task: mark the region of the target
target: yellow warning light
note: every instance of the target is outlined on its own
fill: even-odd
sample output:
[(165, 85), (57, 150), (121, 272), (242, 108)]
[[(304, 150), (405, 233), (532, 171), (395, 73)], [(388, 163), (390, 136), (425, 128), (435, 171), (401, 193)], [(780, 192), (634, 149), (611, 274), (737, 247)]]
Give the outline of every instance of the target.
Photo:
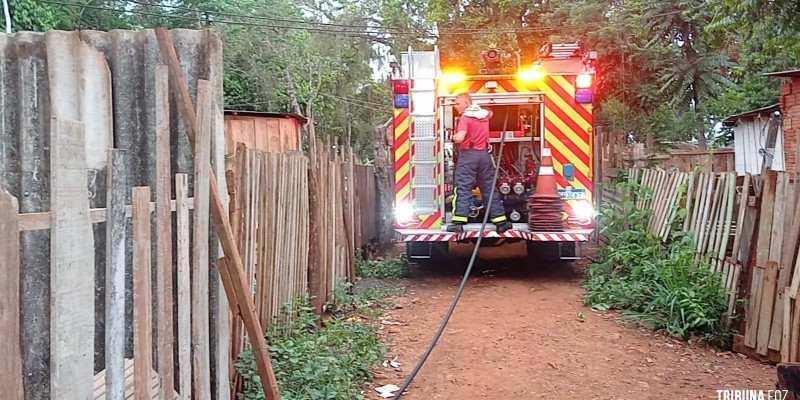
[(527, 82), (541, 80), (544, 76), (544, 75), (541, 69), (541, 66), (537, 65), (533, 65), (531, 68), (522, 70), (518, 74), (518, 78), (523, 81)]
[(446, 84), (455, 84), (464, 81), (466, 78), (465, 74), (457, 71), (451, 71), (447, 72), (443, 72), (439, 79)]
[(592, 76), (588, 74), (581, 74), (576, 76), (576, 87), (579, 88), (585, 89), (586, 88), (591, 88), (592, 84)]

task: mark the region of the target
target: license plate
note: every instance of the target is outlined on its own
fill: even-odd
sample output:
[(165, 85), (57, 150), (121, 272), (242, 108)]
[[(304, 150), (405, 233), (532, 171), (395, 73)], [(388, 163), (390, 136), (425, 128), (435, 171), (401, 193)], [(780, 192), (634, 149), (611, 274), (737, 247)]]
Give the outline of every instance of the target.
[(582, 199), (586, 198), (585, 189), (559, 189), (558, 191), (561, 196), (567, 200)]

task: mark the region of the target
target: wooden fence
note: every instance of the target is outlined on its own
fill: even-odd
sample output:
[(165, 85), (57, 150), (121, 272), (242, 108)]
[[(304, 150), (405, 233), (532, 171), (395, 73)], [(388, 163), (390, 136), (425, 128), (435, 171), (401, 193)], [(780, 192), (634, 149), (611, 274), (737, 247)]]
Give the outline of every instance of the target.
[[(169, 398), (191, 398), (193, 392), (211, 396), (212, 383), (227, 395), (226, 379), (212, 376), (212, 368), (226, 378), (228, 357), (218, 358), (220, 362), (212, 366), (212, 345), (209, 331), (210, 319), (218, 319), (209, 303), (209, 257), (209, 203), (207, 195), (189, 198), (189, 177), (185, 174), (174, 174), (175, 199), (170, 194), (172, 186), (169, 176), (169, 134), (158, 136), (156, 157), (159, 161), (158, 184), (155, 191), (146, 186), (130, 188), (124, 167), (127, 155), (121, 150), (109, 149), (106, 190), (107, 208), (90, 209), (85, 189), (86, 177), (84, 131), (81, 123), (54, 119), (52, 123), (51, 150), (51, 208), (49, 212), (19, 214), (18, 200), (5, 191), (0, 191), (0, 224), (4, 236), (0, 244), (0, 269), (5, 275), (0, 281), (4, 295), (0, 336), (4, 338), (20, 338), (19, 267), (19, 236), (22, 232), (49, 229), (51, 237), (51, 280), (40, 284), (50, 286), (51, 308), (51, 393), (54, 398), (152, 399), (170, 393)], [(92, 237), (93, 224), (104, 223), (106, 232), (105, 307), (105, 368), (94, 375), (95, 293), (95, 253), (100, 250)], [(9, 398), (22, 399), (21, 357), (18, 340), (3, 340), (2, 387)], [(208, 193), (210, 135), (206, 137), (196, 160), (194, 193)], [(133, 352), (125, 358), (126, 331), (132, 326)], [(126, 275), (132, 278), (132, 304), (126, 304)], [(228, 337), (219, 337), (215, 349), (227, 349)], [(132, 254), (131, 267), (125, 265), (129, 242)], [(126, 310), (131, 307), (133, 320), (126, 320)], [(124, 203), (129, 193), (133, 197), (130, 206)]]
[(673, 149), (657, 153), (647, 154), (643, 144), (639, 143), (630, 144), (629, 152), (622, 158), (623, 166), (636, 168), (657, 167), (664, 169), (676, 169), (682, 172), (724, 172), (735, 171), (735, 149), (728, 148), (707, 150), (677, 150)]
[[(267, 153), (257, 150), (247, 149), (240, 144), (237, 150), (236, 170), (230, 171), (228, 175), (236, 178), (230, 181), (230, 218), (245, 270), (245, 277), (251, 288), (257, 313), (261, 326), (265, 327), (274, 322), (279, 315), (283, 304), (305, 295), (307, 288), (307, 276), (308, 230), (307, 159), (298, 153)], [(241, 350), (247, 346), (244, 324), (240, 316), (235, 316), (231, 328), (232, 365)], [(237, 376), (232, 368), (232, 379)]]
[[(4, 182), (0, 190), (0, 225), (3, 237), (0, 246), (0, 360), (0, 388), (4, 398), (69, 399), (231, 398), (231, 346), (230, 317), (242, 318), (267, 398), (279, 398), (277, 384), (245, 269), (258, 261), (242, 262), (229, 219), (227, 201), (220, 193), (222, 162), (218, 124), (221, 119), (213, 80), (197, 78), (195, 106), (170, 33), (161, 27), (155, 32), (164, 65), (155, 64), (141, 84), (149, 89), (141, 96), (147, 110), (137, 109), (146, 123), (136, 124), (136, 138), (117, 142), (124, 150), (91, 141), (89, 124), (55, 117), (50, 119), (48, 135), (36, 139), (36, 153), (25, 154), (36, 159), (36, 171), (29, 171), (37, 185), (23, 188)], [(258, 275), (261, 293), (278, 292), (303, 280), (304, 245), (308, 247), (307, 216), (306, 158), (300, 156), (263, 157), (260, 167), (264, 172), (272, 162), (283, 172), (274, 179), (263, 179), (264, 195), (253, 196), (253, 201), (281, 200), (285, 214), (263, 215), (265, 229), (257, 230), (258, 235), (273, 235), (276, 249), (293, 248), (296, 259), (275, 256), (271, 263), (262, 262), (273, 275)], [(98, 147), (109, 152), (103, 167), (88, 167), (89, 156), (96, 161)], [(44, 207), (22, 213), (29, 196), (44, 201)], [(257, 305), (264, 311), (280, 300), (262, 295)], [(275, 272), (290, 265), (299, 265), (297, 278)], [(23, 329), (29, 321), (46, 321), (45, 329)], [(10, 147), (8, 164), (19, 164), (17, 151)], [(269, 190), (280, 191), (281, 196), (270, 197)], [(107, 136), (117, 138), (109, 125)], [(286, 238), (296, 232), (294, 243)], [(37, 295), (27, 293), (34, 287)]]
[[(340, 280), (355, 281), (355, 250), (366, 246), (375, 238), (377, 218), (375, 178), (372, 166), (357, 165), (351, 148), (316, 139), (308, 157), (299, 152), (271, 153), (247, 148), (246, 144), (238, 143), (235, 157), (227, 160), (230, 203), (230, 218), (244, 263), (246, 279), (250, 283), (260, 324), (265, 327), (279, 320), (283, 306), (308, 294), (315, 309), (321, 313), (324, 305), (331, 298)], [(245, 339), (243, 322), (237, 317), (232, 321), (231, 342), (233, 359), (250, 344)], [(231, 369), (231, 378), (237, 385), (240, 381), (235, 371)]]
[[(635, 199), (637, 208), (652, 210), (649, 227), (652, 234), (666, 240), (674, 226), (679, 213), (685, 215), (681, 229), (694, 234), (694, 248), (699, 257), (707, 257), (729, 290), (728, 303), (729, 323), (734, 315), (745, 317), (736, 325), (740, 334), (734, 335), (734, 350), (751, 356), (778, 362), (794, 362), (799, 359), (798, 348), (800, 341), (800, 311), (797, 307), (797, 293), (800, 286), (800, 269), (797, 264), (800, 235), (800, 219), (796, 218), (800, 192), (787, 173), (767, 170), (763, 178), (748, 174), (738, 178), (735, 173), (689, 173), (629, 169), (628, 179), (653, 189), (651, 195)], [(605, 205), (617, 205), (626, 194), (618, 187), (604, 190)], [(745, 307), (736, 306), (736, 299), (746, 299)]]

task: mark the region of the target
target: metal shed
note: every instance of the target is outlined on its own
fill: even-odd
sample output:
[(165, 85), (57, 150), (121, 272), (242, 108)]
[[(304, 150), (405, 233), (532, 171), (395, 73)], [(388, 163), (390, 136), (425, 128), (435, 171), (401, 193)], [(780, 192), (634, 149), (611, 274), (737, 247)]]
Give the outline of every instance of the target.
[[(759, 174), (763, 163), (763, 151), (766, 146), (767, 130), (770, 114), (780, 110), (778, 103), (770, 106), (733, 115), (724, 120), (723, 124), (728, 127), (732, 127), (734, 134), (735, 164), (736, 171), (740, 176), (746, 173)], [(785, 171), (784, 141), (782, 127), (779, 127), (772, 163), (772, 170)]]

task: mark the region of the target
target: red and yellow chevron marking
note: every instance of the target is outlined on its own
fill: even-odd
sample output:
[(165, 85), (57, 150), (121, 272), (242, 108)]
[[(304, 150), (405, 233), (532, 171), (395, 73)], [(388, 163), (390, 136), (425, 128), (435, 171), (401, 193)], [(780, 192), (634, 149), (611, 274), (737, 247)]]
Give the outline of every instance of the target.
[[(592, 201), (593, 190), (592, 129), (593, 119), (591, 105), (579, 104), (574, 101), (574, 76), (548, 76), (536, 87), (545, 93), (545, 144), (551, 149), (555, 171), (558, 171), (557, 178), (561, 187), (571, 186), (577, 189), (585, 189), (587, 196), (586, 200)], [(567, 182), (560, 173), (566, 163), (572, 163), (574, 167), (574, 180)]]
[[(497, 79), (498, 86), (494, 89), (486, 89), (486, 80), (466, 81), (453, 85), (438, 88), (439, 94), (476, 93), (500, 93), (537, 92), (543, 94), (545, 110), (544, 133), (545, 145), (551, 149), (558, 184), (561, 189), (568, 187), (586, 190), (586, 200), (591, 202), (593, 197), (593, 146), (592, 133), (593, 117), (591, 104), (577, 104), (574, 99), (575, 89), (574, 85), (575, 75), (550, 75), (537, 82), (524, 82), (514, 79)], [(395, 199), (397, 203), (412, 200), (411, 182), (414, 174), (410, 165), (413, 154), (410, 132), (413, 128), (408, 109), (394, 109)], [(428, 215), (420, 215), (419, 229), (440, 228), (442, 220), (441, 211)], [(437, 199), (444, 194), (443, 181), (438, 166), (434, 172), (437, 184), (435, 195)], [(562, 175), (564, 165), (569, 163), (574, 166), (574, 179), (568, 182)], [(564, 210), (568, 215), (572, 215), (573, 206), (576, 200), (566, 200)], [(436, 156), (438, 161), (442, 162), (442, 145), (436, 140)]]
[[(456, 94), (464, 92), (473, 93), (495, 93), (540, 92), (544, 94), (545, 112), (545, 130), (544, 134), (546, 146), (551, 149), (559, 188), (570, 186), (577, 189), (586, 189), (586, 200), (591, 202), (593, 195), (593, 150), (592, 129), (593, 121), (592, 106), (588, 104), (580, 104), (574, 101), (575, 87), (575, 75), (550, 75), (537, 82), (523, 82), (515, 79), (495, 80), (498, 84), (496, 89), (486, 89), (486, 80), (466, 81), (443, 88), (447, 93)], [(575, 175), (573, 181), (566, 181), (562, 175), (563, 166), (568, 163), (573, 163)], [(572, 215), (572, 205), (576, 200), (567, 200), (564, 211)]]
[(393, 125), (394, 129), (394, 145), (395, 195), (395, 204), (405, 201), (411, 201), (411, 171), (410, 167), (411, 147), (411, 142), (409, 134), (409, 113), (408, 109), (394, 109)]

